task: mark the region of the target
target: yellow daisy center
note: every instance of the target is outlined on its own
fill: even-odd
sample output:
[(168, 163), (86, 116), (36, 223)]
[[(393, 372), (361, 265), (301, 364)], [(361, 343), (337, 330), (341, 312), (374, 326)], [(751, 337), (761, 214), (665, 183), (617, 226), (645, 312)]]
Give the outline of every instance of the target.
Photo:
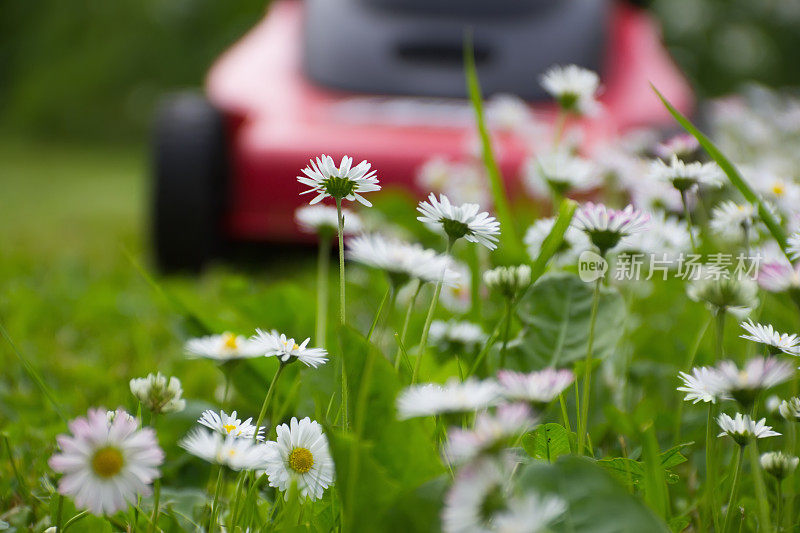
[(785, 190), (785, 187), (780, 183), (774, 183), (771, 189), (774, 194), (779, 196), (784, 194)]
[(306, 473), (313, 467), (314, 463), (313, 455), (307, 448), (294, 448), (290, 453), (288, 458), (289, 466), (295, 471), (302, 474)]
[(235, 350), (237, 349), (237, 340), (236, 336), (231, 333), (224, 333), (223, 336), (223, 345), (226, 349)]
[(236, 427), (236, 425), (232, 424), (223, 424), (223, 430), (224, 428), (229, 435)]
[(97, 450), (92, 457), (91, 462), (91, 467), (95, 474), (102, 478), (112, 478), (120, 472), (124, 464), (124, 459), (119, 449), (111, 446), (107, 446)]

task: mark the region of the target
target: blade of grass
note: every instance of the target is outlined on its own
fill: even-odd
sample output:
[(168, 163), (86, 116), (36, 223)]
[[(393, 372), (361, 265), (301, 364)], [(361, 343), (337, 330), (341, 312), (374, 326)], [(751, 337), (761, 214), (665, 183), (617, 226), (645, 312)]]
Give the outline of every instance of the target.
[(47, 386), (36, 369), (24, 355), (20, 352), (4, 327), (0, 323), (0, 333), (10, 345), (13, 351), (22, 364), (26, 372), (34, 382), (53, 407), (55, 412), (63, 422), (67, 421), (61, 406), (50, 389)]
[(522, 243), (517, 234), (513, 221), (502, 176), (494, 155), (483, 109), (483, 99), (476, 69), (475, 64), (471, 32), (466, 32), (464, 40), (464, 61), (467, 89), (475, 115), (482, 148), (482, 156), (489, 180), (497, 217), (501, 225), (501, 239), (512, 258), (517, 261), (521, 261), (524, 256), (524, 249)]
[(758, 194), (753, 190), (733, 164), (716, 146), (709, 138), (698, 129), (660, 93), (656, 87), (651, 84), (651, 87), (666, 108), (679, 124), (688, 132), (695, 137), (708, 154), (720, 167), (731, 182), (748, 202), (757, 205), (759, 216), (790, 262), (792, 261), (786, 250), (786, 237), (779, 222), (766, 206)]
[(559, 205), (558, 216), (550, 232), (545, 239), (542, 244), (539, 254), (533, 264), (531, 278), (531, 283), (535, 282), (544, 273), (547, 263), (558, 250), (564, 241), (564, 236), (570, 225), (573, 216), (578, 204), (572, 200), (568, 199), (563, 199)]

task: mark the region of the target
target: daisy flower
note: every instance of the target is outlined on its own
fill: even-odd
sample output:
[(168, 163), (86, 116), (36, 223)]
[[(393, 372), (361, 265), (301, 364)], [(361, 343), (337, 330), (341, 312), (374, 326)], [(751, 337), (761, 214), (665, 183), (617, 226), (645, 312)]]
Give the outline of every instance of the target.
[(731, 437), (741, 446), (746, 445), (750, 437), (754, 437), (758, 439), (776, 436), (780, 436), (780, 433), (773, 431), (771, 426), (765, 425), (766, 419), (764, 418), (756, 422), (752, 420), (750, 416), (737, 412), (734, 419), (722, 412), (717, 419), (717, 423), (723, 431), (717, 436), (721, 437), (726, 435)]
[(55, 471), (63, 474), (58, 484), (58, 492), (65, 496), (72, 497), (77, 507), (88, 510), (95, 515), (112, 514), (126, 508), (128, 503), (135, 503), (138, 496), (150, 495), (150, 484), (160, 475), (157, 467), (163, 463), (164, 453), (158, 445), (155, 432), (150, 428), (138, 429), (138, 422), (130, 417), (116, 416), (110, 424), (105, 409), (90, 409), (85, 417), (76, 418), (69, 423), (70, 434), (56, 437), (60, 450), (49, 459), (49, 465)]
[(722, 361), (717, 365), (716, 372), (721, 379), (722, 389), (725, 393), (729, 394), (741, 404), (746, 407), (751, 406), (759, 392), (782, 383), (790, 379), (794, 373), (794, 369), (791, 364), (773, 357), (757, 357), (749, 360), (741, 370), (733, 361)]
[(629, 205), (622, 210), (611, 209), (602, 204), (596, 204), (588, 202), (575, 212), (573, 223), (575, 227), (585, 232), (594, 245), (600, 250), (602, 255), (617, 245), (622, 238), (643, 231), (649, 219), (649, 215), (640, 211)]
[(347, 258), (369, 267), (380, 269), (385, 271), (394, 285), (398, 287), (403, 285), (411, 279), (419, 279), (425, 282), (438, 282), (441, 278), (445, 286), (454, 286), (458, 284), (459, 275), (452, 267), (453, 260), (448, 256), (439, 254), (432, 250), (426, 249), (417, 244), (411, 244), (395, 239), (387, 238), (377, 234), (366, 234), (353, 239), (348, 243)]
[(747, 331), (748, 335), (740, 335), (740, 337), (755, 342), (767, 345), (772, 356), (782, 352), (792, 355), (798, 355), (800, 340), (796, 334), (783, 334), (776, 332), (771, 324), (763, 325), (749, 320), (746, 322), (741, 322), (741, 327)]
[(401, 392), (397, 399), (398, 418), (403, 419), (430, 416), (448, 413), (466, 413), (482, 410), (497, 403), (499, 399), (499, 387), (494, 381), (488, 380), (481, 381), (471, 378), (463, 382), (453, 378), (444, 385), (434, 384), (412, 385)]
[(741, 204), (731, 201), (724, 201), (713, 209), (711, 214), (712, 218), (710, 225), (713, 230), (723, 237), (730, 240), (740, 240), (744, 237), (747, 238), (751, 229), (757, 220), (757, 212), (753, 205), (749, 203)]
[[(662, 213), (658, 213), (651, 217), (647, 231), (637, 233), (623, 240), (620, 246), (621, 251), (641, 252), (648, 254), (655, 254), (654, 257), (663, 258), (675, 263), (676, 268), (679, 261), (680, 254), (691, 251), (691, 239), (686, 225), (674, 217), (667, 217)], [(698, 233), (695, 228), (692, 234), (696, 237)]]
[(268, 332), (256, 328), (256, 333), (250, 340), (259, 346), (260, 353), (267, 357), (276, 357), (280, 360), (281, 364), (287, 364), (298, 360), (306, 366), (316, 368), (328, 361), (326, 350), (321, 348), (306, 348), (311, 338), (306, 338), (302, 343), (298, 345), (293, 338), (287, 338), (285, 334), (280, 334), (275, 330)]
[(493, 521), (493, 530), (499, 533), (534, 533), (549, 531), (548, 526), (565, 512), (567, 508), (566, 502), (560, 498), (553, 496), (542, 496), (535, 494), (527, 494), (519, 497), (513, 497), (507, 502), (506, 509), (495, 515)]
[(706, 367), (696, 367), (692, 369), (692, 376), (683, 372), (679, 372), (679, 376), (683, 382), (683, 386), (677, 388), (678, 391), (686, 393), (684, 401), (692, 401), (694, 405), (699, 402), (714, 403), (718, 400), (727, 399), (731, 399), (725, 391), (725, 381), (714, 368)]
[(277, 440), (266, 444), (268, 450), (265, 469), (270, 485), (284, 492), (287, 500), (289, 489), (294, 482), (301, 497), (316, 500), (322, 497), (323, 493), (334, 481), (334, 464), (328, 448), (328, 442), (319, 423), (312, 421), (307, 417), (299, 421), (293, 417), (289, 425), (283, 424), (277, 427)]
[(526, 164), (525, 173), (525, 183), (529, 191), (534, 197), (548, 194), (550, 190), (560, 195), (564, 195), (572, 191), (584, 191), (596, 187), (599, 183), (598, 176), (591, 162), (561, 148), (532, 159)]
[(703, 163), (697, 162), (687, 163), (673, 156), (668, 164), (659, 159), (652, 161), (650, 173), (653, 178), (661, 181), (671, 183), (674, 188), (682, 192), (687, 192), (700, 186), (704, 186), (717, 188), (721, 187), (724, 181), (722, 172), (715, 163)]
[(792, 260), (797, 260), (800, 256), (800, 232), (795, 232), (790, 235), (787, 240), (787, 252), (789, 253)]
[(227, 361), (236, 359), (256, 357), (260, 354), (258, 346), (251, 342), (245, 337), (228, 332), (218, 335), (211, 335), (188, 340), (185, 345), (185, 351), (190, 358), (206, 358), (221, 361)]
[(491, 522), (496, 511), (506, 509), (508, 492), (507, 485), (509, 473), (496, 460), (484, 459), (467, 465), (458, 471), (452, 486), (445, 497), (442, 513), (442, 530), (446, 533), (481, 533), (491, 531)]
[[(572, 225), (568, 227), (563, 240), (559, 248), (554, 255), (552, 261), (561, 266), (577, 264), (580, 253), (590, 248), (591, 244), (586, 234)], [(538, 219), (534, 224), (529, 227), (524, 237), (524, 241), (530, 258), (535, 261), (538, 257), (545, 239), (551, 232), (555, 221), (554, 217)]]
[(458, 283), (451, 286), (443, 285), (440, 296), (440, 300), (443, 306), (453, 313), (464, 313), (470, 309), (471, 303), (471, 274), (468, 268), (462, 263), (455, 262), (453, 266), (454, 271), (458, 274)]
[(787, 290), (800, 288), (800, 262), (797, 266), (793, 266), (784, 259), (763, 263), (760, 267), (757, 276), (758, 285), (763, 289), (769, 292), (783, 292)]
[(499, 93), (494, 95), (487, 101), (486, 110), (487, 121), (491, 128), (501, 131), (524, 134), (529, 130), (536, 127), (536, 122), (529, 106), (524, 100), (515, 95)]
[[(304, 206), (297, 209), (294, 214), (296, 222), (302, 231), (306, 233), (321, 235), (326, 236), (331, 236), (338, 231), (338, 213), (336, 208), (331, 206), (318, 204), (313, 206)], [(344, 235), (350, 235), (358, 233), (362, 230), (362, 223), (360, 217), (352, 211), (344, 208), (342, 211), (344, 222)]]
[(550, 95), (556, 99), (559, 105), (564, 111), (583, 115), (591, 115), (597, 112), (600, 106), (595, 97), (599, 87), (599, 78), (596, 73), (573, 64), (565, 66), (554, 66), (547, 70), (540, 78), (541, 85)]
[(365, 160), (353, 167), (353, 158), (344, 155), (338, 169), (331, 157), (323, 154), (315, 160), (311, 160), (308, 166), (302, 170), (303, 176), (297, 176), (297, 181), (312, 188), (300, 194), (317, 193), (310, 203), (315, 204), (327, 197), (331, 197), (337, 200), (345, 199), (352, 201), (357, 201), (368, 207), (373, 205), (360, 194), (380, 190), (375, 170), (370, 170), (371, 164)]
[(547, 368), (527, 374), (509, 370), (500, 370), (496, 376), (501, 387), (501, 393), (505, 399), (516, 401), (524, 401), (539, 406), (549, 403), (573, 383), (575, 376), (571, 370)]
[(480, 326), (471, 322), (452, 320), (447, 321), (435, 320), (431, 325), (429, 334), (432, 343), (438, 346), (445, 352), (472, 352), (481, 344), (485, 341), (486, 336)]
[(778, 408), (779, 412), (784, 419), (795, 422), (800, 420), (800, 398), (794, 397), (787, 400), (785, 400), (780, 403)]
[(421, 190), (426, 190), (446, 194), (454, 203), (477, 203), (481, 205), (490, 205), (492, 198), (487, 186), (485, 171), (481, 165), (473, 161), (462, 162), (458, 161), (450, 161), (441, 157), (434, 157), (423, 164), (417, 171), (416, 182)]
[(657, 144), (654, 150), (657, 156), (665, 160), (675, 157), (681, 160), (691, 159), (698, 151), (700, 147), (699, 141), (692, 135), (683, 133), (674, 136), (662, 143)]
[(179, 445), (191, 454), (213, 464), (225, 466), (233, 470), (254, 470), (262, 467), (266, 456), (267, 450), (264, 444), (256, 443), (252, 439), (238, 438), (232, 435), (225, 436), (216, 430), (212, 432), (199, 428), (195, 428), (180, 441)]
[(167, 378), (159, 372), (156, 374), (150, 374), (144, 378), (131, 379), (129, 383), (131, 393), (146, 407), (154, 413), (159, 414), (182, 411), (185, 407), (186, 402), (181, 397), (183, 392), (179, 378), (173, 377)]
[(507, 298), (512, 299), (521, 291), (527, 288), (531, 282), (531, 267), (527, 265), (518, 265), (520, 266), (502, 267), (498, 267), (484, 273), (483, 280), (489, 289), (499, 292)]
[(457, 206), (452, 205), (446, 195), (440, 195), (438, 201), (432, 192), (427, 201), (419, 202), (418, 211), (422, 214), (417, 219), (423, 223), (441, 227), (452, 242), (462, 237), (469, 241), (482, 244), (491, 250), (495, 249), (500, 231), (500, 224), (486, 212), (479, 212), (479, 205), (468, 203)]
[[(235, 410), (229, 415), (223, 411), (217, 412), (210, 410), (205, 410), (197, 422), (225, 436), (229, 435), (238, 438), (253, 439), (256, 431), (255, 425), (252, 424), (252, 417), (243, 421), (237, 417), (237, 413)], [(258, 435), (257, 440), (263, 440), (264, 438), (262, 434), (265, 430), (264, 426), (258, 429)]]
[(486, 453), (490, 454), (503, 449), (514, 438), (531, 429), (534, 423), (529, 408), (525, 403), (499, 405), (496, 414), (484, 412), (477, 414), (473, 429), (452, 428), (448, 434), (448, 444), (444, 452), (445, 457), (453, 464), (459, 464), (471, 461), (481, 455)]
[(760, 464), (763, 469), (778, 480), (782, 480), (793, 472), (800, 462), (800, 458), (779, 451), (775, 452), (766, 452), (760, 456)]
[(107, 410), (106, 415), (107, 421), (109, 425), (113, 424), (113, 423), (117, 417), (122, 417), (129, 421), (136, 423), (137, 427), (140, 425), (139, 419), (135, 417), (120, 407), (115, 410)]
[(712, 277), (694, 280), (687, 285), (687, 294), (691, 300), (705, 303), (709, 309), (716, 313), (729, 311), (739, 315), (747, 315), (752, 308), (758, 305), (758, 285), (750, 279), (745, 278), (738, 280), (732, 277), (727, 279), (722, 276), (716, 279)]

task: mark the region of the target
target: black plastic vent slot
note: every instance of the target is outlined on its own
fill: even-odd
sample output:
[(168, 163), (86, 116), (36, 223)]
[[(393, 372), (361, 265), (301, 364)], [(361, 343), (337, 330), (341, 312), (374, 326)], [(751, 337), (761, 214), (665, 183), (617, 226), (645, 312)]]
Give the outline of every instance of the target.
[[(396, 51), (399, 58), (405, 62), (417, 64), (425, 64), (435, 66), (456, 66), (461, 68), (463, 64), (463, 50), (460, 42), (458, 45), (446, 43), (405, 43), (397, 46)], [(487, 63), (490, 59), (491, 54), (487, 47), (475, 45), (474, 49), (476, 66)]]

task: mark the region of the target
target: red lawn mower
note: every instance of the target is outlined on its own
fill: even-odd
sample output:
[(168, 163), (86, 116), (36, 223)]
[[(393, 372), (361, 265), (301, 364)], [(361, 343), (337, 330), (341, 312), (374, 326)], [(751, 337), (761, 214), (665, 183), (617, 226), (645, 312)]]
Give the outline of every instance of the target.
[[(326, 153), (338, 161), (345, 154), (372, 162), (384, 188), (402, 187), (421, 197), (428, 192), (416, 188), (414, 176), (421, 164), (435, 156), (456, 157), (463, 153), (465, 133), (475, 126), (466, 97), (462, 52), (465, 31), (471, 30), (477, 69), (485, 96), (506, 92), (526, 99), (539, 116), (555, 118), (555, 109), (538, 84), (539, 75), (552, 64), (576, 64), (598, 71), (602, 81), (603, 118), (584, 120), (584, 143), (591, 144), (636, 127), (670, 124), (668, 115), (649, 88), (651, 82), (684, 112), (693, 105), (690, 89), (665, 52), (654, 24), (646, 12), (628, 3), (601, 0), (280, 0), (273, 2), (263, 20), (214, 63), (205, 81), (205, 96), (184, 93), (166, 99), (158, 111), (155, 130), (153, 234), (157, 264), (164, 270), (197, 269), (218, 253), (222, 242), (294, 243), (309, 239), (296, 228), (293, 211), (308, 200), (295, 178), (311, 157)], [(493, 138), (501, 168), (511, 190), (527, 150), (513, 135)]]

